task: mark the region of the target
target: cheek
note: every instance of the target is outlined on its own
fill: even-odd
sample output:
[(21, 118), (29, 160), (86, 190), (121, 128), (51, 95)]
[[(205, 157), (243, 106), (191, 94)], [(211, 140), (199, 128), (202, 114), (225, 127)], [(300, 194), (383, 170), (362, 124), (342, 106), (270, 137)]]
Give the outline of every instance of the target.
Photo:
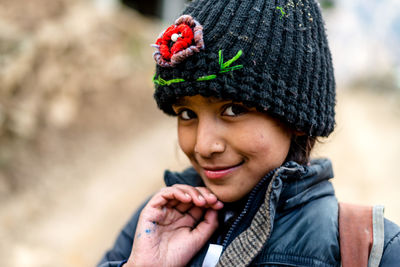
[(264, 157), (270, 159), (275, 159), (280, 161), (285, 159), (287, 155), (289, 149), (290, 143), (290, 136), (285, 132), (279, 130), (277, 131), (264, 131), (260, 130), (244, 138), (242, 143), (246, 145), (246, 149), (249, 154), (254, 155), (258, 157)]
[(268, 153), (271, 149), (272, 142), (269, 139), (267, 133), (266, 135), (262, 130), (258, 131), (246, 132), (247, 133), (241, 135), (239, 140), (241, 148), (246, 151), (247, 151), (247, 153), (255, 155), (256, 154), (264, 153)]
[(194, 149), (195, 135), (194, 137), (191, 131), (183, 127), (178, 126), (178, 142), (181, 149), (184, 153), (188, 156), (192, 154)]

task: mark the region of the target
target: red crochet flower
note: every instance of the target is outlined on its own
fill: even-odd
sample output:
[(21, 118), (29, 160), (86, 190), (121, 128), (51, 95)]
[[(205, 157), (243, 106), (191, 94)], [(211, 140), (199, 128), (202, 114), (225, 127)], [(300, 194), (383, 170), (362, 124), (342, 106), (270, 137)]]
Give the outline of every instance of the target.
[(158, 65), (165, 67), (172, 67), (181, 62), (187, 57), (204, 48), (203, 33), (201, 25), (189, 15), (184, 15), (177, 19), (174, 25), (172, 25), (165, 30), (157, 40), (154, 46), (158, 50), (154, 53), (154, 57)]

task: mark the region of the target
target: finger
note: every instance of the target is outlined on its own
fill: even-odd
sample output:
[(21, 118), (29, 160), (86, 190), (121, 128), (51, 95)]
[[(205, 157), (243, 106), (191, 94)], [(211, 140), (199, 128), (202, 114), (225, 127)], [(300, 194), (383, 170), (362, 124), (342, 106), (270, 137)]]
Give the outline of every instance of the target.
[(166, 204), (166, 207), (171, 208), (173, 208), (176, 207), (178, 204), (183, 203), (175, 199), (171, 200)]
[(207, 202), (201, 192), (194, 187), (188, 185), (178, 184), (173, 186), (176, 188), (178, 188), (191, 196), (193, 203), (197, 206), (203, 207), (204, 206), (208, 203)]
[(194, 188), (189, 186), (189, 188), (187, 188), (188, 192), (192, 197), (194, 203), (198, 206), (206, 208), (212, 208), (216, 210), (219, 210), (223, 208), (223, 203), (217, 199), (217, 196), (211, 192), (208, 188), (204, 187), (196, 187)]
[(187, 212), (195, 221), (196, 222), (200, 221), (202, 218), (204, 213), (204, 209), (199, 207), (193, 206), (192, 208), (187, 211)]
[(217, 211), (216, 211), (212, 209), (208, 209), (205, 214), (204, 216), (204, 220), (199, 223), (196, 228), (194, 228), (191, 232), (198, 241), (199, 243), (204, 244), (205, 244), (205, 242), (211, 238), (211, 236), (218, 226), (218, 218), (217, 220), (218, 215)]
[(215, 204), (218, 200), (217, 198), (208, 188), (204, 187), (196, 187), (196, 188), (202, 195), (206, 201), (208, 205), (210, 205)]
[(204, 187), (197, 187), (197, 188), (202, 194), (205, 199), (206, 199), (207, 203), (206, 208), (210, 208), (210, 207), (216, 210), (223, 208), (223, 204), (222, 202), (218, 200), (217, 196), (211, 192), (208, 188)]
[(217, 196), (211, 192), (208, 188), (204, 187), (196, 187), (196, 188), (202, 195), (205, 199), (207, 203), (205, 206), (205, 208), (211, 208), (217, 210), (218, 210), (222, 209), (224, 205), (223, 204), (222, 202), (218, 200)]
[(193, 204), (191, 203), (180, 203), (174, 207), (177, 210), (182, 213), (186, 213), (189, 209), (193, 207)]
[(192, 208), (188, 210), (185, 214), (181, 215), (181, 216), (177, 221), (176, 219), (175, 226), (177, 228), (188, 227), (192, 229), (196, 226), (203, 217), (204, 209), (201, 208), (196, 206), (193, 206)]
[(154, 208), (159, 208), (164, 206), (168, 203), (173, 200), (177, 200), (179, 202), (188, 203), (192, 200), (191, 196), (180, 189), (175, 187), (168, 187), (161, 189), (149, 202), (149, 204)]
[(209, 207), (215, 210), (219, 210), (223, 208), (224, 206), (223, 202), (222, 202), (218, 200), (215, 204), (214, 204)]

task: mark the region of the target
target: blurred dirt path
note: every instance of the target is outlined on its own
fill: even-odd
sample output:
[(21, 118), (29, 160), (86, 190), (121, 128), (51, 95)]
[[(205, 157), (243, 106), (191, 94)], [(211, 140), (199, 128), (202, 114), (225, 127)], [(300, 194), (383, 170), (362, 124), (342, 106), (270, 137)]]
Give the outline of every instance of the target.
[(395, 94), (375, 93), (362, 89), (356, 90), (338, 91), (337, 118), (337, 125), (335, 131), (329, 139), (323, 142), (316, 150), (315, 156), (327, 156), (332, 159), (335, 175), (334, 183), (338, 199), (342, 201), (372, 205), (383, 204), (385, 208), (385, 216), (390, 219), (400, 224), (400, 213), (398, 193), (400, 186), (400, 175), (398, 168), (400, 153), (400, 104), (399, 97)]
[(60, 187), (48, 194), (49, 201), (57, 203), (49, 208), (42, 207), (41, 217), (31, 220), (26, 225), (21, 220), (28, 219), (29, 207), (29, 197), (22, 197), (9, 202), (9, 206), (1, 209), (7, 213), (1, 214), (2, 224), (6, 224), (10, 232), (0, 235), (8, 246), (0, 249), (4, 254), (0, 258), (0, 266), (54, 266), (56, 261), (58, 266), (92, 266), (96, 263), (107, 248), (112, 245), (117, 234), (139, 204), (162, 185), (162, 175), (164, 169), (169, 168), (176, 170), (181, 169), (186, 163), (183, 158), (177, 154), (176, 130), (174, 120), (168, 119), (157, 124), (154, 129), (144, 132), (122, 146), (113, 148), (110, 152), (88, 166), (77, 183), (68, 185), (68, 187)]

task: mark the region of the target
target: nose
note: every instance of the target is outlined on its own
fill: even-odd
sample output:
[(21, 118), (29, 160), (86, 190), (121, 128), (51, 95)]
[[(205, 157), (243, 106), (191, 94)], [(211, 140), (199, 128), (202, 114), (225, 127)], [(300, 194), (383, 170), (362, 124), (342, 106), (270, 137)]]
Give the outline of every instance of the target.
[(195, 142), (194, 152), (200, 156), (204, 158), (211, 158), (215, 154), (224, 152), (226, 148), (226, 144), (223, 137), (223, 131), (216, 121), (212, 120), (203, 120), (202, 122), (200, 119), (197, 127), (196, 144)]

